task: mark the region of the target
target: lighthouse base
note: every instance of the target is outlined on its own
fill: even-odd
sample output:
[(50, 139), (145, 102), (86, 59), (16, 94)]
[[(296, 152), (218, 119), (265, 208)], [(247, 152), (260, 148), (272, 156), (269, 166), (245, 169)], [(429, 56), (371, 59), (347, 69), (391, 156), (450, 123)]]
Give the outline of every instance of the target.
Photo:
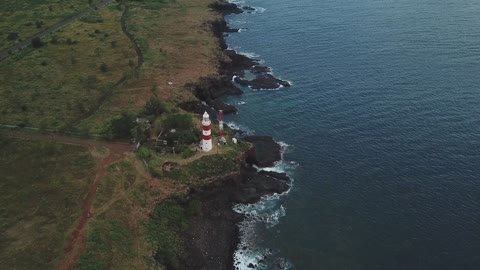
[(212, 141), (211, 139), (209, 140), (202, 140), (200, 144), (200, 147), (201, 151), (208, 152), (211, 150), (212, 150)]

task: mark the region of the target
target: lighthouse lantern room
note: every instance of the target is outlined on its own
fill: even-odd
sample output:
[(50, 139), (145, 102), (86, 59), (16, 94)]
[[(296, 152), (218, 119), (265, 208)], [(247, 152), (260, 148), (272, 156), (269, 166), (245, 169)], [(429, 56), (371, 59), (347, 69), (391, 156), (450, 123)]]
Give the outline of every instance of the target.
[(203, 115), (202, 124), (202, 140), (200, 144), (200, 147), (202, 151), (207, 152), (211, 150), (212, 148), (212, 143), (211, 126), (211, 122), (209, 118), (209, 114), (205, 111)]

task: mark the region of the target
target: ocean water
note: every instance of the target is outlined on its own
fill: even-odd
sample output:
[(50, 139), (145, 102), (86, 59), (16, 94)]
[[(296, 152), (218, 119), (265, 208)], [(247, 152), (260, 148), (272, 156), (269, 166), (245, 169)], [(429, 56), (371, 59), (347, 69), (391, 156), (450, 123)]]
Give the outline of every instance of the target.
[[(283, 162), (274, 169), (287, 171), (295, 181), (288, 194), (267, 199), (255, 206), (238, 206), (238, 211), (251, 213), (242, 228), (244, 242), (251, 248), (238, 255), (240, 267), (246, 269), (248, 259), (258, 265), (258, 269), (274, 269), (279, 266), (297, 269), (396, 270), (480, 269), (480, 2), (470, 0), (246, 0), (240, 4), (258, 7), (257, 11), (226, 17), (231, 26), (241, 28), (242, 32), (229, 35), (226, 42), (237, 51), (254, 55), (272, 67), (274, 75), (293, 82), (293, 87), (272, 91), (253, 91), (246, 88), (244, 96), (226, 98), (232, 104), (241, 103), (238, 114), (226, 117), (227, 121), (238, 125), (255, 134), (268, 134), (287, 145)], [(258, 263), (261, 253), (269, 255), (267, 261)]]

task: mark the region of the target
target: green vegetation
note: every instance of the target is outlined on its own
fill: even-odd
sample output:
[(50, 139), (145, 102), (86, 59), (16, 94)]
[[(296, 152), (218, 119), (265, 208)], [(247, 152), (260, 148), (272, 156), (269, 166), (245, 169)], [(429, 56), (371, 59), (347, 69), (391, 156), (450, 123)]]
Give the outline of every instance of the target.
[(147, 186), (147, 180), (137, 174), (134, 164), (131, 160), (125, 160), (111, 165), (105, 179), (99, 185), (93, 211), (93, 216), (88, 226), (87, 233), (87, 242), (85, 250), (73, 269), (85, 270), (102, 269), (149, 269), (149, 265), (154, 264), (151, 254), (152, 246), (145, 241), (145, 229), (139, 221), (147, 217), (140, 215), (146, 212), (145, 201), (148, 196), (157, 196), (159, 195)]
[[(176, 198), (154, 208), (155, 204), (181, 189), (185, 183), (197, 184), (209, 177), (234, 171), (237, 166), (236, 160), (241, 153), (241, 145), (228, 145), (216, 152), (196, 153), (193, 147), (201, 140), (198, 120), (172, 105), (195, 97), (183, 85), (217, 72), (215, 61), (218, 55), (216, 39), (207, 28), (208, 22), (218, 16), (207, 6), (214, 0), (130, 0), (126, 19), (128, 31), (132, 33), (144, 56), (145, 63), (137, 69), (137, 56), (132, 44), (121, 28), (120, 21), (124, 5), (113, 3), (40, 40), (35, 40), (33, 46), (12, 55), (0, 64), (0, 125), (17, 125), (23, 127), (36, 127), (42, 130), (74, 131), (83, 135), (101, 134), (108, 138), (125, 139), (133, 137), (143, 142), (151, 135), (162, 134), (157, 143), (144, 143), (137, 153), (139, 158), (145, 160), (151, 173), (161, 179), (152, 179), (144, 169), (145, 165), (135, 157), (110, 165), (106, 177), (100, 181), (92, 214), (87, 226), (87, 243), (84, 251), (74, 269), (158, 269), (151, 252), (156, 251), (156, 258), (164, 265), (176, 268), (184, 253), (185, 244), (180, 237), (188, 228), (191, 217), (201, 212), (200, 201)], [(94, 176), (94, 161), (86, 149), (49, 143), (0, 140), (0, 174), (5, 180), (0, 181), (0, 260), (5, 269), (51, 269), (62, 252), (66, 238), (70, 236), (79, 216), (82, 201)], [(101, 0), (25, 0), (19, 1), (8, 0), (0, 6), (0, 48), (7, 47), (81, 10)], [(108, 156), (109, 148), (99, 147), (91, 153), (98, 158)], [(137, 117), (148, 120), (152, 126), (135, 123)], [(162, 167), (167, 160), (172, 162), (171, 170), (163, 172)]]
[[(0, 120), (0, 124), (31, 126), (36, 127), (44, 126), (49, 129), (63, 129), (78, 125), (79, 132), (104, 133), (111, 118), (118, 117), (117, 113), (111, 114), (105, 119), (89, 121), (82, 121), (95, 112), (101, 104), (115, 94), (121, 86), (116, 84), (132, 69), (128, 62), (136, 60), (136, 54), (128, 37), (122, 32), (120, 22), (121, 11), (114, 8), (102, 8), (91, 15), (103, 18), (101, 22), (90, 23), (78, 21), (58, 31), (41, 41), (43, 45), (36, 49), (30, 48), (25, 49), (0, 63)], [(68, 0), (57, 1), (68, 8)], [(45, 7), (31, 4), (35, 7)], [(116, 44), (112, 47), (112, 42)]]
[(63, 246), (81, 214), (82, 203), (95, 176), (95, 161), (90, 155), (87, 149), (81, 147), (42, 142), (25, 141), (0, 138), (0, 173), (1, 177), (0, 188), (0, 260), (2, 264), (2, 269), (52, 269), (57, 259), (63, 252)]
[(119, 118), (116, 118), (112, 120), (111, 125), (111, 129), (112, 137), (115, 138), (131, 138), (132, 136), (132, 131), (136, 126), (136, 125), (135, 121), (136, 117), (133, 113), (129, 112), (123, 112)]
[(16, 0), (3, 0), (0, 6), (0, 34), (0, 50), (14, 45), (16, 41), (27, 38), (36, 33), (64, 19), (72, 16), (87, 8), (90, 1), (92, 4), (100, 2), (100, 0), (91, 1), (85, 0), (24, 0), (20, 1)]
[(185, 243), (182, 237), (189, 228), (190, 218), (201, 213), (201, 205), (200, 201), (193, 199), (186, 203), (182, 197), (169, 199), (161, 204), (156, 206), (149, 221), (146, 225), (147, 229), (147, 238), (156, 250), (155, 259), (161, 264), (167, 267), (167, 269), (180, 269), (180, 261), (183, 256), (185, 256)]
[(152, 116), (158, 116), (164, 113), (166, 113), (170, 112), (169, 108), (167, 106), (164, 102), (160, 100), (158, 96), (155, 94), (149, 99), (145, 105), (144, 109), (144, 113), (147, 115)]
[[(243, 154), (248, 149), (249, 145), (240, 141), (238, 145), (233, 145), (223, 146), (218, 154), (207, 155), (180, 166), (176, 166), (169, 170), (163, 171), (162, 168), (163, 163), (167, 161), (181, 161), (175, 159), (170, 156), (160, 156), (150, 152), (151, 155), (147, 158), (148, 168), (152, 175), (159, 178), (169, 178), (179, 183), (188, 184), (201, 184), (213, 177), (221, 176), (238, 171), (238, 167), (239, 161)], [(188, 149), (181, 153), (181, 158), (188, 158), (194, 156), (196, 153)]]

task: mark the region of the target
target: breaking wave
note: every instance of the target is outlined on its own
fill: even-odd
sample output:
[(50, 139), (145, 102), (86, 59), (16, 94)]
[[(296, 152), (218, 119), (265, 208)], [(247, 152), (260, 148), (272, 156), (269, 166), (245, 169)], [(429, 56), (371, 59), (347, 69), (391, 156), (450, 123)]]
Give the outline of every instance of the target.
[[(256, 230), (263, 228), (268, 229), (275, 227), (286, 214), (287, 209), (283, 205), (283, 198), (291, 191), (293, 180), (291, 177), (290, 189), (281, 194), (273, 194), (262, 197), (259, 202), (251, 204), (238, 204), (234, 206), (233, 210), (238, 213), (243, 214), (246, 218), (239, 224), (240, 236), (240, 242), (234, 254), (234, 263), (235, 269), (242, 270), (248, 270), (255, 269), (264, 270), (269, 269), (269, 266), (274, 265), (281, 266), (281, 269), (293, 269), (293, 265), (285, 259), (277, 256), (275, 251), (269, 248), (264, 248), (258, 241)], [(281, 151), (282, 159), (276, 163), (273, 167), (262, 167), (264, 168), (255, 167), (259, 170), (290, 173), (298, 167), (298, 163), (292, 161), (288, 162), (283, 159), (283, 155), (292, 150), (292, 146), (284, 142), (277, 142), (281, 147)]]

